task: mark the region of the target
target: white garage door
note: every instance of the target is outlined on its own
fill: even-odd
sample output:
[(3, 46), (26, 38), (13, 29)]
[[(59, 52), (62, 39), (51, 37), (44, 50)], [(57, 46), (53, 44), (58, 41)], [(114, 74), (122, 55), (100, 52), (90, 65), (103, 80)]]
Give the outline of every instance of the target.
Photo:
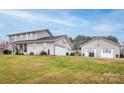
[(113, 49), (102, 49), (101, 52), (101, 57), (109, 58), (113, 58)]
[(55, 55), (66, 55), (66, 48), (61, 47), (59, 46), (55, 46)]

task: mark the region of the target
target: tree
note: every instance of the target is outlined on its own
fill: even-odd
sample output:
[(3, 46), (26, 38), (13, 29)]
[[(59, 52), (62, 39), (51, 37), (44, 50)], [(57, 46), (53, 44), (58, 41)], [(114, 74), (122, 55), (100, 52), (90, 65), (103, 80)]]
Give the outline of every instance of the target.
[(112, 41), (116, 43), (118, 43), (118, 39), (114, 36), (109, 36), (105, 37), (105, 38)]
[(71, 36), (70, 38), (69, 38), (72, 43), (73, 41), (72, 37)]
[(92, 38), (90, 36), (80, 35), (81, 34), (77, 35), (73, 40), (70, 36), (70, 41), (71, 41), (73, 45), (75, 50), (78, 50), (80, 45), (90, 40)]

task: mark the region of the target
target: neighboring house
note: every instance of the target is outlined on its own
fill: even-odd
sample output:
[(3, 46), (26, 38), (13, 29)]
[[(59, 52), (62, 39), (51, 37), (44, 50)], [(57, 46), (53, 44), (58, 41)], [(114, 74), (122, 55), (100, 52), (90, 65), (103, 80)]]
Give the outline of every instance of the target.
[(123, 42), (119, 45), (122, 45), (120, 46), (121, 52), (121, 54), (124, 55), (124, 42)]
[(49, 30), (47, 29), (43, 29), (45, 30), (40, 30), (28, 32), (18, 33), (8, 35), (9, 37), (9, 41), (10, 41), (12, 46), (11, 48), (14, 54), (17, 50), (21, 53), (28, 54), (30, 54), (32, 52), (35, 54), (40, 54), (40, 52), (44, 51), (49, 55), (66, 55), (66, 53), (70, 53), (73, 47), (70, 41), (66, 35), (57, 36), (53, 36)]
[(92, 38), (94, 39), (90, 40), (87, 42), (81, 45), (80, 44), (81, 51), (81, 55), (86, 56), (95, 57), (99, 57), (112, 58), (116, 58), (120, 56), (120, 48), (119, 44), (109, 40), (108, 40), (104, 38), (99, 37), (95, 38)]

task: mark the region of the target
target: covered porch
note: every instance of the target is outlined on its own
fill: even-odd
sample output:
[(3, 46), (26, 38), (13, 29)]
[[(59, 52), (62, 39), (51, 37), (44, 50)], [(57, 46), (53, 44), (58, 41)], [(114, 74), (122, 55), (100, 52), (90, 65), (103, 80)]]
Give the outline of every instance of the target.
[(27, 54), (27, 44), (25, 43), (21, 44), (13, 44), (13, 53), (16, 54)]

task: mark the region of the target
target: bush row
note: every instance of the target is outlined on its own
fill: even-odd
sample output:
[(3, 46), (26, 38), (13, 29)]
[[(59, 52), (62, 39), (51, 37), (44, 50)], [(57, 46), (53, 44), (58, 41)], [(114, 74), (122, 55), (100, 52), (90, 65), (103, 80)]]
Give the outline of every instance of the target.
[(79, 54), (73, 53), (66, 53), (66, 56), (74, 56), (76, 55), (81, 56)]
[(11, 51), (6, 49), (6, 50), (3, 51), (3, 54), (11, 54), (13, 52)]
[[(40, 55), (49, 55), (44, 51), (43, 51), (38, 54)], [(35, 55), (35, 53), (34, 52), (30, 52), (29, 55)]]
[[(79, 53), (66, 53), (66, 56), (75, 56), (76, 55), (81, 56), (81, 54)], [(11, 54), (13, 52), (11, 51), (6, 49), (6, 50), (3, 51), (3, 54)], [(43, 51), (38, 54), (40, 55), (49, 55), (44, 51)], [(24, 55), (24, 53), (19, 53), (17, 50), (16, 55)], [(35, 53), (34, 52), (30, 52), (29, 55), (35, 55)], [(120, 54), (120, 58), (124, 58), (124, 55), (122, 54)]]
[[(4, 49), (3, 54), (11, 54), (13, 52), (9, 50), (5, 50)], [(49, 55), (44, 51), (43, 51), (38, 54), (40, 55)], [(76, 54), (74, 53), (66, 53), (67, 56), (74, 56)], [(15, 54), (18, 55), (24, 55), (24, 53), (21, 53), (17, 51), (16, 52)], [(35, 55), (35, 53), (34, 52), (30, 52), (29, 55)]]

